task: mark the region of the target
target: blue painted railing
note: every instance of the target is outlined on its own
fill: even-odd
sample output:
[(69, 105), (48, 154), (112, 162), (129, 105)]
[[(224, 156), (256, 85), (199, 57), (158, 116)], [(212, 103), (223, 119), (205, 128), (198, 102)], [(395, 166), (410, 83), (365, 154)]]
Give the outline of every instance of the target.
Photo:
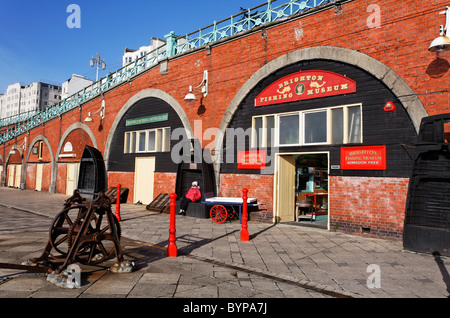
[(128, 81), (142, 72), (156, 65), (160, 60), (189, 51), (255, 28), (271, 22), (287, 18), (298, 13), (306, 11), (334, 1), (335, 0), (292, 0), (279, 6), (275, 5), (276, 0), (269, 0), (268, 2), (247, 10), (194, 32), (181, 37), (175, 36), (173, 32), (166, 36), (166, 45), (162, 46), (111, 74), (58, 103), (40, 112), (21, 114), (0, 120), (0, 141), (0, 145), (24, 133), (77, 107), (98, 96), (115, 86)]

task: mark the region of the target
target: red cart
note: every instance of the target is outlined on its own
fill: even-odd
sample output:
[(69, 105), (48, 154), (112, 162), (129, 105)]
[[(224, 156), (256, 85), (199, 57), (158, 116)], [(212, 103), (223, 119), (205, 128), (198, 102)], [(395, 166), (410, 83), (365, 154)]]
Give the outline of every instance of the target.
[[(217, 197), (209, 198), (201, 202), (204, 204), (211, 207), (210, 212), (210, 217), (214, 222), (219, 224), (223, 223), (227, 220), (231, 220), (235, 218), (238, 212), (240, 221), (242, 212), (243, 200), (242, 198)], [(247, 198), (247, 206), (258, 206), (263, 204), (261, 203), (257, 203), (257, 199), (253, 198)], [(235, 209), (238, 208), (238, 211)]]

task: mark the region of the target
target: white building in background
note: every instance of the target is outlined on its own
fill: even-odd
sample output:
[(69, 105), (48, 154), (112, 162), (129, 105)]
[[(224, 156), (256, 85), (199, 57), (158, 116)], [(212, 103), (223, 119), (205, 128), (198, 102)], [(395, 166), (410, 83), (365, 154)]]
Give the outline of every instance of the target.
[(0, 114), (1, 118), (5, 118), (17, 115), (21, 113), (25, 113), (33, 111), (41, 111), (61, 101), (61, 87), (56, 85), (39, 82), (35, 82), (25, 86), (23, 86), (19, 83), (9, 85), (6, 92), (3, 96), (3, 101), (0, 110), (1, 110)]
[(18, 112), (20, 107), (21, 87), (20, 83), (16, 83), (8, 86), (7, 90), (3, 96), (3, 100), (1, 116), (3, 118), (12, 116), (19, 113)]
[[(123, 61), (123, 66), (127, 65), (133, 62), (137, 59), (142, 57), (147, 54), (155, 50), (159, 47), (165, 46), (166, 42), (164, 40), (152, 37), (151, 40), (151, 44), (148, 46), (143, 46), (138, 49), (140, 50), (136, 50), (127, 48), (124, 50)], [(155, 54), (153, 55), (156, 55), (156, 51)]]
[(93, 84), (93, 81), (85, 78), (81, 75), (73, 74), (72, 77), (62, 84), (62, 91), (61, 98), (64, 99), (82, 90), (86, 87)]
[(0, 94), (0, 118), (4, 118), (2, 116), (3, 111), (4, 99), (4, 94)]

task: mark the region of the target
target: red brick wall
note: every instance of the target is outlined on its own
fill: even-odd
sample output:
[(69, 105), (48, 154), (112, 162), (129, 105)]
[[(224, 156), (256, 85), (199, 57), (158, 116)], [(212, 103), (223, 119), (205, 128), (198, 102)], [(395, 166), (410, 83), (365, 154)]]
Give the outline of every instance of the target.
[(398, 239), (402, 239), (406, 203), (409, 183), (409, 179), (401, 178), (378, 178), (356, 177), (335, 177), (331, 176), (329, 179), (329, 186), (330, 230), (336, 229), (340, 231), (347, 232), (354, 234), (361, 234), (362, 228), (370, 228), (370, 236)]
[[(43, 167), (42, 186), (42, 191), (49, 191), (51, 182), (51, 176), (52, 164), (50, 163), (45, 163)], [(63, 193), (65, 193), (65, 188), (64, 191)]]
[[(445, 22), (443, 16), (438, 14), (449, 2), (445, 0), (426, 1), (406, 0), (402, 1), (394, 0), (357, 0), (343, 5), (342, 13), (336, 15), (334, 8), (267, 29), (265, 37), (261, 32), (217, 46), (213, 46), (209, 56), (204, 49), (169, 61), (169, 71), (167, 75), (161, 75), (158, 66), (130, 82), (104, 94), (106, 105), (105, 118), (101, 124), (97, 116), (89, 126), (94, 134), (100, 150), (104, 153), (107, 136), (117, 114), (126, 102), (137, 93), (148, 88), (157, 88), (173, 96), (183, 108), (193, 126), (195, 120), (203, 120), (202, 130), (218, 127), (229, 104), (237, 92), (252, 75), (269, 61), (293, 51), (314, 46), (338, 46), (362, 52), (385, 64), (402, 77), (418, 94), (419, 98), (431, 114), (450, 111), (448, 93), (429, 93), (447, 89), (450, 73), (437, 66), (436, 55), (427, 51), (430, 42), (439, 35), (438, 27)], [(101, 105), (101, 96), (83, 106), (65, 114), (61, 117), (29, 131), (28, 141), (32, 140), (38, 135), (45, 135), (51, 143), (52, 151), (56, 151), (61, 136), (72, 123), (81, 121), (91, 112), (97, 111)], [(202, 100), (204, 111), (199, 112), (200, 103), (190, 104), (183, 100), (188, 88), (196, 78), (200, 81), (205, 68), (210, 72), (208, 97)], [(381, 7), (381, 28), (371, 28), (367, 27), (367, 20), (372, 13), (367, 11), (368, 5), (377, 4)], [(1, 147), (5, 155), (15, 143), (20, 144), (24, 139), (20, 136), (16, 142), (12, 141)], [(448, 60), (448, 54), (444, 53), (440, 56)], [(299, 30), (302, 35), (295, 37)]]
[[(450, 111), (450, 94), (441, 91), (448, 90), (450, 75), (447, 64), (450, 57), (448, 52), (441, 54), (441, 60), (436, 60), (436, 55), (427, 51), (431, 41), (439, 35), (439, 25), (445, 24), (445, 17), (439, 14), (448, 4), (448, 0), (419, 1), (415, 0), (356, 0), (342, 6), (342, 13), (336, 14), (334, 8), (266, 29), (265, 33), (259, 32), (217, 46), (213, 44), (210, 55), (203, 49), (168, 61), (168, 75), (161, 75), (159, 66), (149, 70), (144, 74), (121, 86), (104, 94), (106, 105), (105, 118), (101, 124), (97, 116), (89, 126), (95, 136), (100, 151), (104, 154), (107, 137), (117, 114), (129, 99), (144, 89), (153, 88), (166, 92), (179, 103), (188, 117), (192, 128), (195, 120), (202, 120), (202, 130), (218, 127), (230, 103), (249, 78), (269, 62), (288, 53), (309, 47), (326, 46), (337, 46), (361, 52), (386, 65), (401, 77), (416, 93), (430, 115)], [(336, 193), (332, 192), (334, 207), (333, 222), (342, 228), (357, 232), (360, 226), (371, 227), (372, 233), (386, 234), (398, 237), (402, 227), (407, 186), (407, 181), (395, 179), (334, 178)], [(240, 196), (243, 187), (249, 188), (249, 196), (257, 196), (265, 205), (267, 212), (261, 219), (271, 219), (273, 193), (273, 176), (221, 175), (220, 196)], [(39, 135), (44, 135), (49, 140), (54, 156), (62, 135), (73, 123), (82, 121), (91, 112), (97, 111), (101, 105), (101, 96), (94, 100), (26, 133), (28, 143)], [(204, 69), (209, 71), (209, 96), (194, 105), (183, 100), (189, 86), (201, 81)], [(129, 202), (133, 199), (134, 173), (109, 173), (109, 187), (119, 183), (130, 189)], [(381, 12), (381, 28), (369, 28), (366, 21), (372, 13), (366, 10), (373, 4), (379, 5)], [(0, 146), (0, 152), (5, 159), (14, 144), (22, 145), (25, 134)], [(170, 181), (175, 188), (175, 179), (173, 174), (164, 186), (155, 177), (155, 193), (168, 190)], [(44, 170), (43, 192), (49, 189), (51, 171), (47, 163)], [(57, 177), (57, 190), (63, 191), (65, 177)], [(396, 184), (397, 192), (382, 191), (386, 185)], [(343, 197), (349, 203), (352, 197), (355, 202), (337, 208)], [(369, 190), (382, 195), (366, 197), (360, 197)], [(364, 217), (355, 214), (355, 210), (362, 211)], [(356, 179), (358, 187), (352, 187)], [(45, 161), (49, 160), (44, 151)], [(206, 140), (203, 144), (208, 144), (211, 140)], [(370, 224), (363, 224), (367, 219)], [(16, 160), (12, 158), (8, 164)]]
[(257, 199), (259, 203), (264, 203), (264, 205), (259, 207), (257, 210), (251, 212), (250, 216), (250, 220), (254, 221), (271, 222), (273, 221), (273, 175), (249, 175), (227, 174), (220, 174), (220, 191), (219, 196), (226, 197), (242, 197), (244, 188), (248, 189), (248, 197)]
[(58, 163), (57, 172), (57, 176), (56, 189), (57, 193), (61, 193), (65, 194), (66, 193), (67, 185), (67, 163)]
[(134, 193), (134, 172), (112, 172), (108, 173), (108, 188), (111, 187), (117, 187), (118, 184), (121, 184), (121, 188), (128, 188), (129, 190), (128, 198), (127, 199), (127, 203), (133, 203)]
[[(134, 193), (134, 172), (110, 172), (108, 175), (108, 187), (115, 187), (120, 183), (122, 188), (129, 188), (129, 193), (127, 203), (133, 203)], [(154, 199), (161, 193), (171, 193), (175, 192), (176, 173), (157, 173), (157, 171), (154, 175)]]
[(36, 184), (36, 164), (29, 164), (27, 166), (26, 189), (28, 190), (35, 190)]
[(175, 187), (177, 174), (175, 173), (155, 173), (154, 176), (154, 198), (161, 193), (166, 193), (170, 194), (175, 192)]

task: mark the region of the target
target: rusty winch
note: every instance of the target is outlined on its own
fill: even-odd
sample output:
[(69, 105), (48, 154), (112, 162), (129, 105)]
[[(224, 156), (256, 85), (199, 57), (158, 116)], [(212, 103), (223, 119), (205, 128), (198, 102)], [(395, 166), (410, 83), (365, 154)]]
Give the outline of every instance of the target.
[(75, 190), (73, 196), (65, 201), (63, 210), (55, 217), (50, 227), (49, 234), (49, 238), (43, 254), (38, 258), (31, 260), (31, 263), (39, 264), (43, 262), (47, 263), (53, 260), (63, 260), (63, 264), (56, 268), (54, 272), (59, 273), (69, 265), (76, 262), (87, 265), (94, 265), (99, 264), (116, 256), (118, 265), (124, 261), (120, 242), (121, 230), (119, 222), (112, 212), (110, 199), (102, 192), (94, 195), (95, 199), (90, 202), (82, 198), (79, 190)]
[(82, 197), (80, 190), (75, 190), (73, 196), (65, 201), (63, 210), (53, 219), (49, 232), (49, 238), (44, 251), (40, 257), (26, 261), (20, 265), (0, 263), (0, 268), (6, 268), (58, 274), (62, 273), (70, 264), (77, 263), (88, 265), (96, 265), (113, 258), (117, 258), (117, 263), (109, 269), (114, 272), (131, 272), (135, 266), (133, 262), (124, 261), (123, 255), (120, 243), (121, 230), (119, 222), (111, 210), (111, 202), (104, 192), (96, 193), (89, 193), (96, 199), (89, 201)]

